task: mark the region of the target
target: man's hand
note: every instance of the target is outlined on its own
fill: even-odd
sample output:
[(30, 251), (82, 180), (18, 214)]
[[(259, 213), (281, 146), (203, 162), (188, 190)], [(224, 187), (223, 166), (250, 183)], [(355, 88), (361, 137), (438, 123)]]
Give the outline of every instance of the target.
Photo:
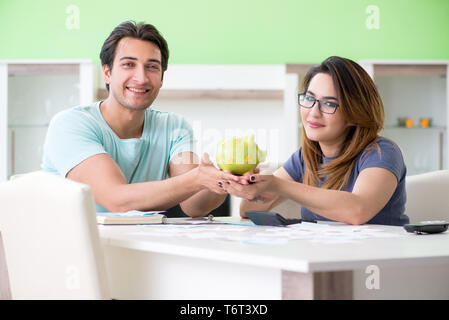
[(226, 194), (226, 192), (223, 188), (223, 181), (227, 180), (239, 181), (239, 177), (235, 176), (230, 173), (226, 171), (220, 171), (214, 166), (210, 160), (208, 153), (204, 153), (202, 157), (199, 165), (197, 169), (197, 175), (198, 183), (202, 186), (218, 194)]

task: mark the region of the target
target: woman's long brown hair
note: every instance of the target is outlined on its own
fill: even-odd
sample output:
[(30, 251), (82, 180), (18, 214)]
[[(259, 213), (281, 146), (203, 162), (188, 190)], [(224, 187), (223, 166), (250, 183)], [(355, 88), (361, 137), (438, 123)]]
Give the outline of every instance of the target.
[(319, 73), (329, 74), (332, 78), (337, 94), (340, 111), (347, 122), (352, 125), (348, 130), (339, 156), (325, 164), (321, 164), (323, 155), (318, 142), (308, 139), (303, 126), (302, 133), (302, 152), (306, 167), (303, 182), (309, 185), (317, 186), (319, 182), (323, 182), (322, 188), (338, 190), (342, 190), (348, 181), (357, 158), (365, 149), (370, 144), (380, 150), (375, 142), (384, 123), (384, 106), (374, 82), (365, 70), (354, 61), (336, 56), (328, 58), (319, 65), (310, 69), (303, 81), (303, 92), (306, 92), (312, 78)]

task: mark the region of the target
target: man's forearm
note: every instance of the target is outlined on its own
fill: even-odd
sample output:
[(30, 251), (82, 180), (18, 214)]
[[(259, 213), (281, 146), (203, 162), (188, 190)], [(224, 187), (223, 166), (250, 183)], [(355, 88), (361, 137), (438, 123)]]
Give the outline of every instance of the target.
[(184, 201), (180, 204), (183, 211), (188, 215), (192, 217), (196, 217), (203, 216), (207, 214), (221, 205), (225, 201), (227, 194), (221, 195), (213, 192), (207, 189), (204, 189), (193, 195), (188, 199)]
[(124, 212), (131, 210), (166, 210), (188, 199), (204, 188), (195, 180), (196, 170), (192, 170), (184, 174), (160, 181), (154, 181), (130, 184), (124, 184), (113, 187), (109, 199), (109, 204), (102, 205), (111, 211)]

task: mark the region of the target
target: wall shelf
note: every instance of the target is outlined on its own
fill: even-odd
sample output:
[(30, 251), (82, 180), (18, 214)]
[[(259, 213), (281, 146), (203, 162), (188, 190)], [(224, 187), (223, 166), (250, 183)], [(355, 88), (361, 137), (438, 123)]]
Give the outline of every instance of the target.
[(374, 67), (374, 72), (376, 76), (433, 76), (446, 77), (447, 71), (447, 66), (443, 64), (429, 64), (431, 65), (415, 64), (402, 65), (400, 64), (388, 64), (384, 65), (376, 64)]
[(425, 128), (417, 126), (414, 126), (410, 128), (401, 126), (387, 125), (383, 128), (385, 129), (392, 130), (430, 130), (445, 131), (446, 129), (446, 127), (442, 126), (433, 126)]
[(9, 64), (8, 69), (8, 76), (19, 76), (42, 75), (61, 75), (63, 74), (68, 75), (73, 74), (79, 72), (79, 65), (73, 64)]
[(11, 129), (28, 128), (47, 128), (49, 124), (50, 123), (44, 123), (40, 124), (8, 124), (8, 128)]
[[(191, 90), (161, 89), (157, 98), (159, 100), (203, 100), (207, 99), (216, 100), (283, 100), (283, 90), (246, 90), (214, 89), (195, 89)], [(108, 94), (107, 89), (97, 89), (97, 96), (98, 100), (103, 100), (107, 98)]]
[(297, 74), (301, 77), (303, 77), (310, 69), (311, 68), (317, 65), (318, 64), (287, 64), (286, 67), (286, 73)]

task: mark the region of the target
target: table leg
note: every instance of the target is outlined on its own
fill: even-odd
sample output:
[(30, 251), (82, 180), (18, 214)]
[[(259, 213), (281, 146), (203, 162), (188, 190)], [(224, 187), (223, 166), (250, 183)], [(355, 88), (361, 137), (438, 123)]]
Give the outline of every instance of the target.
[(1, 232), (0, 233), (0, 300), (9, 300), (11, 299), (11, 295), (9, 281), (8, 272), (6, 262), (6, 256), (2, 241)]
[(313, 272), (305, 273), (282, 270), (282, 299), (289, 300), (334, 300), (353, 299), (353, 271)]

